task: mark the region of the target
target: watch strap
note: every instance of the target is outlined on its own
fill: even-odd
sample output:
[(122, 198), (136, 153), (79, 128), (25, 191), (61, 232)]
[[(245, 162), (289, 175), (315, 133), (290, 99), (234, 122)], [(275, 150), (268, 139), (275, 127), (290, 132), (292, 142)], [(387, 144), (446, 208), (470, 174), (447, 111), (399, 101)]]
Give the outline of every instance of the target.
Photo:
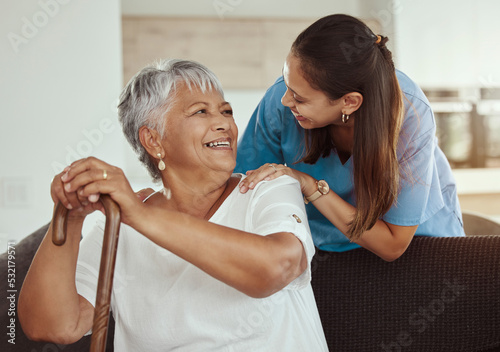
[(305, 204), (309, 204), (307, 203), (312, 202), (319, 198), (319, 197), (323, 195), (319, 190), (316, 190), (313, 194), (307, 197), (308, 196), (304, 196), (304, 200)]

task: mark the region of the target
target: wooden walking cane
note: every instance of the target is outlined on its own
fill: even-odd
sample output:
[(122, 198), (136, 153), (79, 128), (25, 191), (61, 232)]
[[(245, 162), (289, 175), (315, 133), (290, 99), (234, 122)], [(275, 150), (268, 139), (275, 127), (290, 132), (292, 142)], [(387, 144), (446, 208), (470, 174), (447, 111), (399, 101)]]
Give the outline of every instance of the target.
[[(106, 347), (106, 343), (108, 328), (111, 296), (117, 248), (120, 223), (120, 207), (112, 200), (110, 196), (101, 194), (100, 201), (104, 206), (106, 214), (106, 219), (101, 258), (96, 298), (96, 302), (92, 333), (90, 351), (93, 352), (104, 352)], [(53, 243), (57, 245), (63, 245), (66, 239), (66, 225), (68, 210), (59, 202), (54, 212), (53, 221)]]

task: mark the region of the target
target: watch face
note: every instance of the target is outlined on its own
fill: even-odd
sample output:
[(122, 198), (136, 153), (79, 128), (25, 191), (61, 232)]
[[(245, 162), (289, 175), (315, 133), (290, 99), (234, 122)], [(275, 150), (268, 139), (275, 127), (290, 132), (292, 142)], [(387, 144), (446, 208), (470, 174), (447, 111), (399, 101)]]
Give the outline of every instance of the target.
[(321, 181), (318, 181), (318, 189), (320, 193), (324, 195), (328, 193), (329, 191), (329, 186), (327, 182), (323, 180), (319, 180)]

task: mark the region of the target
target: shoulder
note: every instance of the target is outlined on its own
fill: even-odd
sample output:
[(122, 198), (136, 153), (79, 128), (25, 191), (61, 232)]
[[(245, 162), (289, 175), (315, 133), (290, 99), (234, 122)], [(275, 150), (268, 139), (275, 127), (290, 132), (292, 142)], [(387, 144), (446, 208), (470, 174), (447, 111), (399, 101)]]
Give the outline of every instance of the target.
[[(278, 194), (292, 193), (297, 194), (301, 197), (301, 192), (300, 183), (294, 178), (287, 175), (282, 175), (274, 179), (268, 181), (264, 180), (258, 183), (253, 190), (250, 190), (244, 194), (238, 193), (245, 197), (250, 197), (255, 199), (268, 194)], [(237, 174), (241, 176), (240, 182), (248, 176), (241, 174)], [(236, 189), (240, 188), (237, 185)]]
[(280, 106), (282, 106), (281, 102), (281, 98), (284, 94), (285, 93), (287, 88), (283, 78), (284, 77), (280, 76), (276, 80), (273, 85), (270, 86), (267, 90), (264, 96), (264, 101), (274, 101), (278, 102)]
[(300, 183), (294, 178), (290, 176), (286, 175), (281, 175), (275, 179), (268, 181), (261, 181), (254, 189), (254, 191), (263, 192), (270, 190), (284, 188), (297, 188), (300, 192)]
[(303, 206), (303, 199), (299, 182), (295, 179), (287, 175), (282, 175), (275, 179), (268, 181), (260, 181), (253, 190), (252, 198), (254, 202), (265, 199), (275, 204), (284, 203), (295, 204), (299, 203)]
[(286, 84), (285, 84), (283, 76), (279, 76), (274, 83), (274, 84), (267, 90), (278, 89), (286, 90)]
[(405, 116), (403, 124), (403, 129), (405, 133), (421, 135), (432, 132), (435, 128), (435, 124), (434, 117), (430, 103), (420, 87), (409, 77), (404, 73), (402, 71), (396, 70), (396, 74), (402, 92), (404, 97), (405, 112)]
[(409, 101), (415, 101), (420, 103), (430, 108), (430, 104), (427, 98), (420, 87), (409, 77), (404, 73), (402, 71), (396, 70), (396, 74), (401, 90), (405, 96)]

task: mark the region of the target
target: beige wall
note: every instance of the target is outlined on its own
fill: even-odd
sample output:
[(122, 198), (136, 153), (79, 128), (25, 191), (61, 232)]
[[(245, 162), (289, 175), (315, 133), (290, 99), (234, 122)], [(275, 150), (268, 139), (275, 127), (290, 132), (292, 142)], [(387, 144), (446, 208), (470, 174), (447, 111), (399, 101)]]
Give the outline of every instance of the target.
[[(280, 74), (284, 60), (295, 37), (316, 19), (241, 19), (195, 18), (161, 17), (123, 16), (123, 32), (124, 81), (126, 82), (142, 67), (155, 60), (162, 58), (182, 58), (198, 61), (211, 69), (220, 79), (225, 89), (264, 89), (270, 86)], [(378, 29), (378, 21), (366, 20), (373, 29)]]

